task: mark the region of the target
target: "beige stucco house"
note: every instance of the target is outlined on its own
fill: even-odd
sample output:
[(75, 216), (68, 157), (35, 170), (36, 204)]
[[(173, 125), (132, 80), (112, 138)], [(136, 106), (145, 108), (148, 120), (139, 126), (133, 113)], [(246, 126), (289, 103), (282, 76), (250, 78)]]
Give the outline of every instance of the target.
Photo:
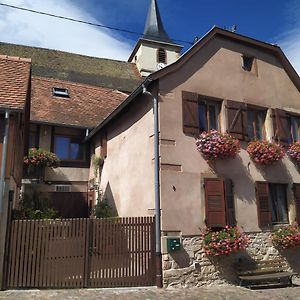
[[(180, 57), (182, 47), (171, 40), (164, 29), (156, 1), (152, 0), (150, 7), (143, 37), (137, 43), (127, 62), (123, 62), (89, 57), (58, 51), (0, 43), (0, 53), (32, 58), (32, 104), (29, 145), (56, 152), (63, 162), (59, 168), (46, 170), (44, 181), (36, 184), (29, 178), (24, 178), (25, 189), (37, 188), (59, 205), (63, 206), (67, 217), (87, 217), (87, 203), (92, 207), (98, 201), (106, 200), (120, 217), (157, 215), (157, 238), (161, 243), (155, 253), (160, 257), (161, 251), (164, 286), (197, 286), (208, 283), (235, 280), (233, 264), (241, 255), (256, 259), (266, 259), (276, 257), (286, 260), (295, 271), (300, 272), (299, 256), (296, 252), (280, 253), (271, 245), (270, 234), (272, 229), (299, 221), (300, 215), (299, 191), (300, 177), (298, 168), (286, 155), (282, 161), (260, 168), (250, 158), (246, 150), (248, 142), (255, 139), (280, 142), (284, 146), (299, 140), (300, 104), (300, 78), (279, 47), (215, 27)], [(246, 252), (216, 262), (209, 259), (203, 254), (201, 232), (206, 227), (223, 227), (227, 225), (237, 226), (249, 235), (251, 242)], [(208, 163), (196, 148), (196, 138), (202, 132), (212, 129), (229, 133), (240, 140), (241, 150), (236, 158)], [(180, 250), (170, 254), (165, 247), (166, 237), (179, 237), (181, 242)], [(94, 157), (105, 160), (99, 172), (95, 172)], [(72, 212), (75, 206), (80, 213), (76, 215)]]
[[(269, 166), (259, 167), (250, 158), (246, 150), (248, 141), (255, 139), (277, 141), (284, 145), (299, 140), (300, 95), (300, 81), (299, 77), (278, 46), (268, 44), (218, 28), (214, 28), (174, 63), (150, 75), (143, 83), (159, 102), (159, 143), (160, 161), (159, 165), (161, 210), (161, 236), (180, 236), (184, 246), (180, 253), (163, 255), (164, 279), (165, 285), (194, 285), (212, 279), (221, 279), (217, 270), (213, 267), (206, 271), (200, 266), (207, 266), (199, 249), (201, 230), (207, 226), (215, 226), (236, 225), (253, 237), (249, 252), (255, 258), (266, 258), (279, 255), (270, 243), (269, 231), (277, 226), (299, 222), (299, 204), (297, 192), (300, 182), (299, 170), (286, 155), (282, 161)], [(120, 216), (152, 215), (154, 211), (154, 156), (153, 147), (154, 123), (152, 98), (144, 94), (142, 85), (126, 99), (124, 103), (93, 131), (87, 138), (96, 144), (96, 153), (101, 151), (101, 136), (106, 135), (106, 155), (100, 181), (100, 187), (104, 192), (104, 196), (117, 211)], [(235, 159), (229, 159), (209, 164), (198, 151), (195, 144), (195, 138), (200, 132), (214, 128), (222, 132), (228, 132), (240, 140), (242, 150)], [(290, 266), (297, 269), (300, 264)], [(191, 275), (199, 272), (199, 277)]]

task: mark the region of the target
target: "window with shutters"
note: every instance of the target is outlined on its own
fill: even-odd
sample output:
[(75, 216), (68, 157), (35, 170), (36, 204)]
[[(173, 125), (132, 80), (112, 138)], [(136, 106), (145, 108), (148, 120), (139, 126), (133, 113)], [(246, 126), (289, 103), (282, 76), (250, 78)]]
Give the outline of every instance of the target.
[(289, 143), (293, 143), (299, 141), (299, 137), (300, 121), (300, 117), (298, 117), (294, 115), (290, 115), (288, 121), (290, 129), (290, 139), (288, 141)]
[(219, 119), (220, 107), (219, 103), (214, 102), (212, 101), (200, 100), (198, 105), (199, 123), (199, 129), (200, 133), (204, 131), (209, 131), (213, 129), (218, 130), (219, 130)]
[(202, 96), (194, 93), (188, 92), (183, 92), (182, 110), (183, 114), (183, 132), (186, 134), (196, 136), (200, 133), (204, 131), (209, 131), (213, 129), (219, 130), (219, 118), (222, 100), (206, 96)]
[(286, 192), (287, 186), (284, 184), (278, 184), (270, 183), (269, 185), (270, 197), (272, 213), (272, 224), (275, 224), (288, 223), (288, 216), (287, 201)]
[(236, 138), (243, 141), (256, 140), (261, 140), (265, 139), (265, 132), (264, 127), (266, 116), (267, 109), (266, 108), (241, 102), (231, 100), (227, 100), (225, 106), (227, 114), (227, 132)]
[(277, 224), (285, 224), (289, 222), (288, 218), (287, 195), (287, 185), (283, 184), (272, 183), (264, 182), (256, 182), (256, 193), (259, 223), (260, 227), (264, 227)]
[(236, 226), (235, 213), (234, 198), (232, 190), (232, 184), (231, 180), (227, 179), (210, 178), (206, 178), (204, 181), (205, 198), (206, 218), (206, 223), (207, 227), (214, 228), (224, 228), (226, 225), (231, 226)]
[(248, 138), (251, 140), (263, 140), (265, 137), (264, 130), (264, 126), (266, 114), (265, 111), (252, 109), (251, 108), (247, 108), (247, 116), (248, 134)]

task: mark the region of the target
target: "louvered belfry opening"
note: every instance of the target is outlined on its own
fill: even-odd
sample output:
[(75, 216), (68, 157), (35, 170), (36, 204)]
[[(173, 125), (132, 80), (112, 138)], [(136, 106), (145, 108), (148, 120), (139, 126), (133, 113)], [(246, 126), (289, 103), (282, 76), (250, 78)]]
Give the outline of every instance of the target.
[(158, 49), (157, 52), (157, 61), (158, 63), (162, 63), (166, 64), (167, 62), (167, 54), (165, 49)]

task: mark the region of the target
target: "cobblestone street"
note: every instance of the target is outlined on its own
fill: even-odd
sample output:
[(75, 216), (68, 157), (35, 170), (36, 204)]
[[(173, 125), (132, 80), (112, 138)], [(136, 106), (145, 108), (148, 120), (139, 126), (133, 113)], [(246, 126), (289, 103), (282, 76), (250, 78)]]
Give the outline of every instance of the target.
[(145, 300), (159, 299), (166, 300), (173, 299), (190, 300), (194, 299), (205, 300), (236, 300), (240, 299), (245, 300), (290, 300), (300, 300), (300, 287), (286, 288), (272, 289), (255, 291), (237, 287), (227, 286), (213, 286), (209, 287), (184, 289), (158, 289), (154, 288), (108, 289), (81, 289), (59, 290), (12, 290), (0, 292), (0, 299), (28, 299), (33, 300), (37, 299), (41, 300), (46, 299), (85, 299), (89, 300), (96, 299), (104, 300), (109, 299), (134, 300), (142, 299)]

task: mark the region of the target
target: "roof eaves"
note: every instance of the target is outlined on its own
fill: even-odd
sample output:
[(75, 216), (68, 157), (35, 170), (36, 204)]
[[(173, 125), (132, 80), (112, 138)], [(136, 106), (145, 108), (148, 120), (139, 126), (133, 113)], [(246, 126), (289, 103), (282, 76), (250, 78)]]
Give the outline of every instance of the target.
[(30, 123), (44, 125), (52, 126), (63, 127), (73, 128), (84, 129), (92, 130), (94, 128), (90, 126), (85, 126), (75, 125), (63, 123), (49, 122), (45, 121), (31, 120), (30, 119)]

